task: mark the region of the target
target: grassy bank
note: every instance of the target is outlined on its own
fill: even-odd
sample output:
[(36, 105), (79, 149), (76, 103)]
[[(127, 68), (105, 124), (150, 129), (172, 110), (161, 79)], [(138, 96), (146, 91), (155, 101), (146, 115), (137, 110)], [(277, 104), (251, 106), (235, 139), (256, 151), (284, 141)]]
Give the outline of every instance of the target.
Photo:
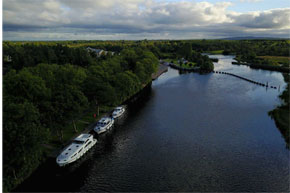
[(164, 61), (175, 64), (176, 65), (180, 67), (186, 68), (190, 68), (195, 67), (196, 63), (194, 62), (188, 62), (184, 64), (180, 64), (178, 61), (178, 59), (164, 59)]
[[(73, 122), (71, 122), (64, 127), (62, 131), (63, 138), (60, 141), (59, 135), (55, 133), (54, 133), (50, 139), (48, 144), (44, 146), (46, 152), (48, 156), (56, 156), (55, 154), (59, 153), (60, 150), (74, 138), (80, 134), (86, 131), (87, 128), (92, 124), (96, 122), (104, 116), (109, 114), (107, 113), (111, 112), (115, 107), (116, 106), (100, 106), (99, 109), (99, 115), (97, 115), (98, 112), (97, 107), (92, 108), (86, 112), (81, 116)], [(141, 89), (140, 88), (137, 92), (126, 98), (120, 103), (120, 105), (124, 103), (132, 97), (134, 96), (146, 87), (152, 81), (148, 81), (147, 84), (144, 84)], [(98, 116), (94, 117), (94, 115), (95, 114)], [(76, 126), (76, 131), (75, 129)]]
[(289, 67), (290, 59), (290, 57), (282, 56), (257, 56), (257, 58), (262, 59), (266, 61), (267, 61), (273, 65), (278, 66), (282, 66), (280, 65), (287, 66)]
[(77, 119), (69, 123), (64, 127), (63, 126), (62, 133), (63, 137), (60, 141), (59, 135), (55, 133), (52, 133), (51, 137), (47, 146), (44, 146), (47, 148), (46, 151), (48, 155), (49, 155), (63, 147), (63, 145), (67, 143), (73, 139), (76, 136), (80, 134), (85, 131), (86, 128), (91, 124), (95, 122), (101, 118), (106, 113), (112, 110), (114, 107), (101, 106), (100, 108), (99, 106), (99, 115), (94, 118), (94, 114), (98, 115), (97, 114), (97, 107), (89, 109), (88, 111), (84, 113)]
[(251, 67), (252, 68), (268, 70), (281, 72), (285, 73), (289, 73), (289, 62), (285, 62), (289, 60), (289, 57), (269, 56), (258, 56), (257, 59), (249, 60), (245, 60), (241, 59), (241, 56), (236, 56), (234, 59), (238, 62), (232, 62), (232, 64), (246, 65)]

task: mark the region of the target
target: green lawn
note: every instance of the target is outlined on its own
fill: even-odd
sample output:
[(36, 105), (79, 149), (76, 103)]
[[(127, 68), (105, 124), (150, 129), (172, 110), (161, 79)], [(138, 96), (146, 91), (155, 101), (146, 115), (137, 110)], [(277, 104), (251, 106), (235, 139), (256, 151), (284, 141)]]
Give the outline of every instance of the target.
[(196, 63), (192, 62), (188, 62), (188, 63), (180, 65), (179, 63), (178, 65), (184, 68), (191, 68), (195, 67)]
[(224, 50), (215, 50), (211, 51), (206, 51), (207, 53), (214, 54), (222, 54)]
[[(194, 62), (188, 62), (190, 63), (180, 65), (180, 62), (179, 64), (178, 59), (164, 59), (164, 61), (172, 63), (172, 62), (178, 66), (185, 68), (191, 68), (195, 66), (197, 64)], [(191, 63), (192, 66), (190, 66)]]
[(175, 59), (172, 59), (168, 58), (163, 60), (170, 63), (173, 62), (175, 64), (179, 63), (177, 61), (179, 60)]
[(289, 65), (290, 59), (290, 57), (280, 56), (257, 56), (257, 58), (259, 58), (270, 61), (273, 65), (275, 65), (284, 64)]
[[(66, 125), (63, 129), (63, 143), (66, 143), (70, 141), (73, 137), (78, 135), (84, 131), (91, 123), (95, 122), (101, 118), (107, 112), (111, 111), (114, 108), (112, 107), (100, 107), (100, 114), (95, 119), (93, 115), (96, 114), (97, 114), (97, 109), (93, 109), (86, 113), (81, 117), (77, 120), (75, 120), (76, 128), (77, 128), (77, 132), (75, 132), (73, 123), (70, 123)], [(59, 140), (59, 138), (56, 133), (52, 133), (50, 140), (48, 145), (54, 148), (60, 148), (62, 144), (61, 143)]]

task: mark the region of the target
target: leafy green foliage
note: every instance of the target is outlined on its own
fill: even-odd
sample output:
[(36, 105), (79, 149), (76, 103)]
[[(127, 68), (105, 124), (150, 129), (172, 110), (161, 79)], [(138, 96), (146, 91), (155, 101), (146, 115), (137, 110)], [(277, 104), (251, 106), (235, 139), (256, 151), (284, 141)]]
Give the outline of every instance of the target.
[(112, 57), (95, 58), (82, 48), (71, 48), (58, 44), (50, 46), (46, 45), (34, 45), (29, 44), (19, 45), (5, 44), (4, 49), (5, 54), (11, 56), (12, 61), (6, 60), (5, 69), (5, 74), (3, 84), (4, 103), (3, 107), (4, 121), (3, 127), (4, 141), (4, 162), (3, 166), (4, 178), (4, 189), (8, 191), (17, 185), (33, 171), (40, 163), (44, 156), (44, 148), (49, 142), (51, 138), (56, 139), (57, 135), (61, 142), (63, 138), (63, 129), (91, 107), (95, 106), (97, 101), (99, 106), (113, 106), (121, 103), (126, 100), (137, 92), (151, 80), (151, 74), (158, 68), (158, 59), (147, 49), (123, 49), (121, 55), (117, 55)]
[(31, 102), (25, 101), (22, 103), (16, 103), (7, 99), (7, 96), (5, 96), (3, 106), (3, 120), (4, 118), (3, 127), (3, 175), (5, 176), (3, 181), (4, 185), (4, 189), (9, 190), (19, 183), (32, 172), (32, 169), (36, 168), (40, 162), (43, 158), (42, 148), (42, 144), (46, 144), (48, 137), (48, 130), (42, 126), (40, 119), (40, 114), (38, 110)]

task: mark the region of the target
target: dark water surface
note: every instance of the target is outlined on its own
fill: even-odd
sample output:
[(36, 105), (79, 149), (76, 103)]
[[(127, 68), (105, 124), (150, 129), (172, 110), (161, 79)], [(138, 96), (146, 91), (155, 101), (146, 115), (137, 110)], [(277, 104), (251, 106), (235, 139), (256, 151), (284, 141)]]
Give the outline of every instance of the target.
[(100, 143), (81, 160), (69, 167), (61, 168), (56, 167), (55, 160), (50, 160), (39, 169), (35, 174), (19, 187), (16, 191), (82, 191), (86, 192), (105, 191), (212, 191), (216, 192), (227, 191), (263, 191), (274, 192), (289, 191), (289, 151), (279, 131), (267, 113), (280, 103), (278, 96), (285, 86), (281, 73), (251, 69), (246, 66), (231, 65), (233, 56), (226, 56), (218, 55), (219, 61), (215, 66), (216, 70), (231, 72), (264, 83), (268, 81), (270, 85), (281, 86), (281, 91), (265, 88), (228, 75), (214, 74), (200, 75), (196, 73), (180, 74), (175, 70), (171, 69), (153, 82), (151, 90), (146, 98), (130, 106), (127, 115), (120, 121), (113, 131), (100, 138)]

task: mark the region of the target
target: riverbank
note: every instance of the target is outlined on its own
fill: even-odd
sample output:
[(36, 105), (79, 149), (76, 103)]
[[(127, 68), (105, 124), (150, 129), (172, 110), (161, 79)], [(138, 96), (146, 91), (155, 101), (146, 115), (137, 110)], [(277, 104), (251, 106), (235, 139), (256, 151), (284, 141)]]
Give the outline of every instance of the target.
[(289, 68), (281, 66), (268, 65), (258, 64), (252, 64), (245, 62), (232, 62), (232, 64), (239, 65), (245, 65), (255, 69), (259, 69), (268, 70), (281, 72), (285, 73), (289, 73)]
[(152, 77), (152, 80), (156, 80), (159, 76), (168, 71), (168, 67), (165, 65), (160, 63), (158, 68), (157, 72), (153, 73), (151, 77)]
[(283, 66), (271, 65), (256, 64), (252, 64), (245, 62), (238, 61), (236, 62), (232, 62), (232, 64), (237, 65), (245, 65), (250, 67), (250, 68), (266, 70), (275, 71), (283, 73), (284, 79), (284, 80), (287, 84), (286, 88), (280, 96), (279, 96), (282, 101), (282, 104), (278, 106), (274, 109), (268, 113), (274, 120), (277, 127), (284, 138), (286, 143), (286, 146), (289, 150), (290, 144), (290, 138), (289, 117), (289, 68)]
[[(73, 139), (82, 133), (90, 133), (97, 123), (99, 119), (100, 119), (104, 116), (110, 116), (112, 111), (115, 107), (100, 107), (100, 112), (98, 116), (94, 118), (93, 114), (96, 114), (97, 109), (88, 111), (88, 112), (83, 114), (78, 120), (74, 120), (77, 126), (76, 133), (73, 128), (73, 124), (67, 126), (65, 130), (64, 132), (63, 130), (64, 136), (64, 140), (61, 142), (57, 141), (59, 137), (55, 137), (55, 139), (53, 139), (55, 142), (43, 145), (44, 151), (45, 153), (42, 162), (43, 163), (49, 158), (51, 159), (55, 159), (59, 154), (66, 146), (70, 144)], [(141, 97), (142, 93), (149, 89), (147, 87), (151, 87), (152, 81), (156, 79), (162, 74), (168, 70), (168, 67), (164, 65), (160, 64), (157, 71), (156, 72), (152, 74), (152, 80), (150, 81), (146, 84), (142, 86), (142, 88), (132, 95), (124, 100), (120, 105), (124, 105), (132, 101), (138, 100), (136, 98)], [(78, 122), (82, 122), (84, 124), (79, 125)], [(37, 168), (34, 169), (34, 171), (39, 167), (43, 164), (40, 164)], [(29, 176), (25, 177), (28, 178)]]
[(284, 79), (286, 83), (287, 81), (287, 86), (286, 88), (280, 96), (278, 97), (284, 102), (273, 110), (269, 112), (269, 114), (274, 120), (277, 127), (280, 131), (284, 138), (286, 143), (286, 146), (289, 150), (290, 144), (290, 138), (289, 115), (290, 117), (289, 110), (289, 75), (285, 74), (284, 75)]
[[(101, 112), (97, 117), (93, 119), (95, 121), (88, 123), (88, 126), (83, 129), (79, 129), (81, 130), (77, 132), (75, 132), (68, 137), (65, 137), (70, 139), (64, 141), (61, 145), (56, 147), (48, 152), (48, 157), (55, 158), (56, 158), (63, 148), (70, 144), (73, 139), (82, 133), (87, 133), (91, 132), (94, 127), (95, 127), (97, 123), (102, 117), (106, 116), (110, 116), (114, 108), (115, 107), (107, 107), (105, 111)], [(168, 67), (166, 65), (160, 64), (159, 63), (158, 70), (154, 73), (151, 75), (152, 80), (156, 80), (159, 76), (168, 71)], [(149, 86), (151, 86), (151, 81), (145, 85), (138, 91), (134, 94), (123, 101), (120, 105), (124, 105), (130, 101), (135, 99), (136, 97), (140, 95), (140, 93)], [(91, 112), (88, 113), (83, 116), (84, 117), (89, 116), (93, 117), (93, 113)]]

